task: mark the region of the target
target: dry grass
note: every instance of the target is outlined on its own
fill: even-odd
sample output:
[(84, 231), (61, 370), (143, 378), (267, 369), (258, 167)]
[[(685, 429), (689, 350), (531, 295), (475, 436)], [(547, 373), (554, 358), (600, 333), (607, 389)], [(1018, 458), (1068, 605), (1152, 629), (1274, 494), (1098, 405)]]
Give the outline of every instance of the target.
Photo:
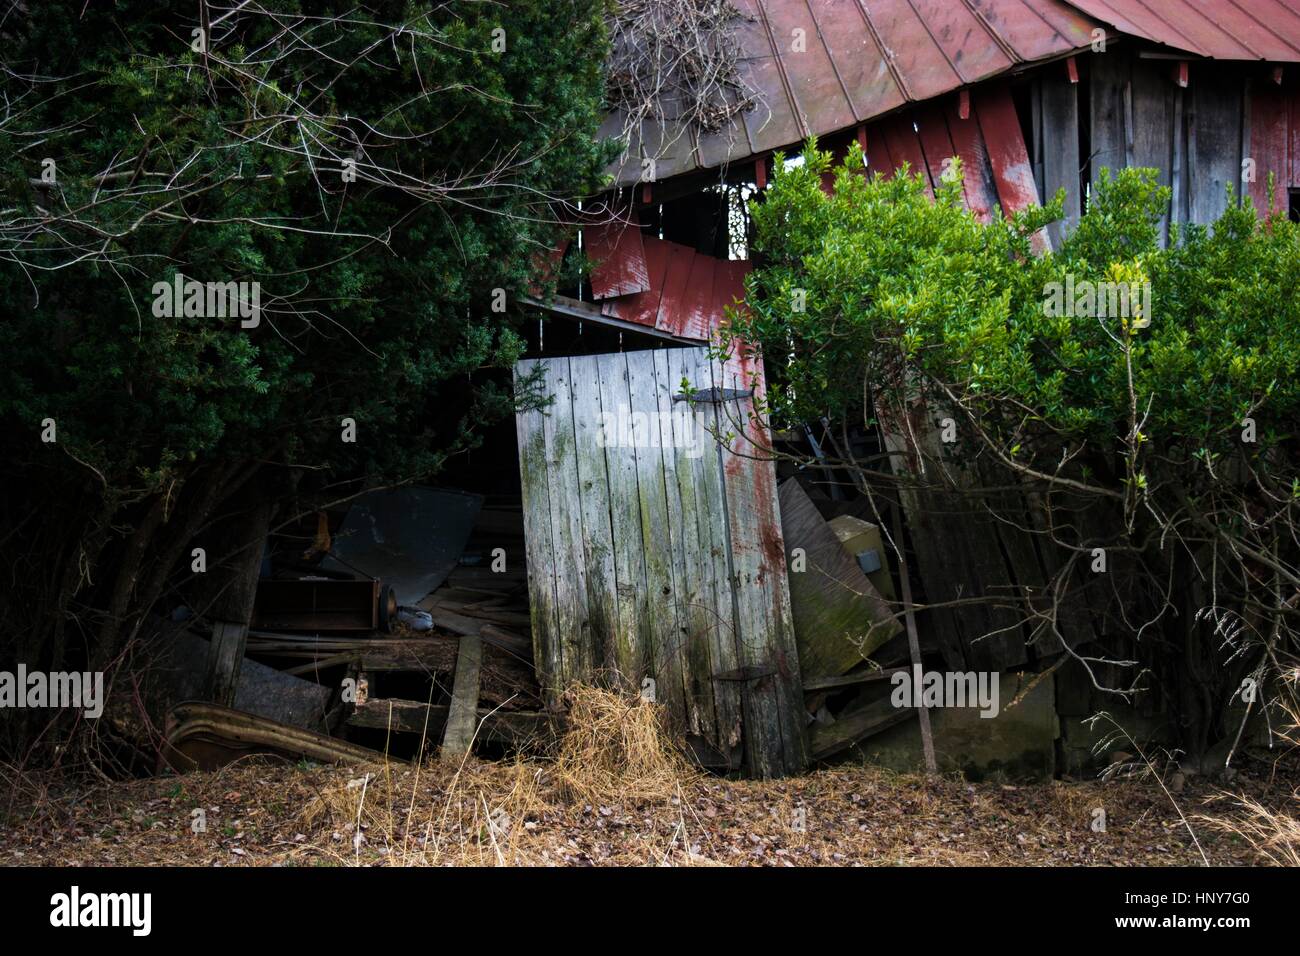
[(565, 795), (575, 801), (591, 803), (618, 799), (640, 801), (667, 801), (695, 779), (696, 771), (684, 760), (682, 746), (669, 734), (663, 708), (639, 696), (631, 697), (614, 691), (574, 684), (567, 693), (568, 729), (561, 740), (553, 772)]
[[(601, 690), (578, 689), (571, 699), (571, 727), (554, 761), (531, 759), (394, 764), (372, 772), (250, 759), (214, 772), (95, 785), (44, 780), (19, 787), (0, 823), (0, 864), (205, 865), (984, 865), (1196, 865), (1202, 857), (1170, 795), (1148, 777), (1016, 786), (896, 774), (870, 767), (841, 766), (779, 781), (730, 780), (704, 775), (684, 763), (655, 706)], [(1285, 780), (1277, 767), (1257, 760), (1240, 771), (1229, 799), (1204, 779), (1194, 779), (1176, 798), (1181, 805), (1217, 810), (1213, 825), (1188, 813), (1210, 864), (1296, 863), (1295, 767)], [(196, 833), (191, 825), (197, 809), (206, 815), (206, 828)], [(1107, 811), (1104, 832), (1092, 828), (1097, 808)]]
[[(1236, 835), (1248, 843), (1260, 858), (1278, 866), (1300, 866), (1300, 786), (1292, 791), (1290, 804), (1277, 810), (1250, 796), (1222, 794), (1222, 800), (1232, 806), (1232, 812), (1201, 815), (1199, 819), (1216, 829)], [(1293, 661), (1282, 671), (1279, 689), (1275, 702), (1284, 717), (1281, 726), (1275, 728), (1276, 735), (1292, 758), (1300, 751), (1300, 706), (1296, 703), (1300, 692), (1300, 667)]]

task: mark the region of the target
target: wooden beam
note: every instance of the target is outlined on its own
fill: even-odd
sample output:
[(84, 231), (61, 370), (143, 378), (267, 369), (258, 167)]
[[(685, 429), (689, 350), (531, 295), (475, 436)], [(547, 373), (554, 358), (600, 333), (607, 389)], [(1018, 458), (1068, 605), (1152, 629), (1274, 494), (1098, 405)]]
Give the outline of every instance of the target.
[(459, 760), (471, 749), (477, 727), (477, 711), (479, 700), (482, 653), (482, 640), (476, 635), (467, 635), (460, 638), (459, 648), (453, 686), (453, 694), (442, 742), (441, 755), (443, 759)]
[(890, 679), (897, 673), (910, 673), (911, 668), (903, 667), (878, 670), (872, 670), (833, 677), (807, 679), (803, 680), (803, 688), (805, 692), (832, 689), (864, 683)]
[(557, 295), (546, 301), (524, 296), (525, 304), (556, 315), (593, 322), (624, 331), (648, 336), (682, 345), (697, 346), (702, 344), (701, 340), (689, 338), (661, 331), (656, 328), (604, 315), (597, 306), (565, 296)]
[(209, 557), (220, 561), (209, 569), (200, 587), (200, 597), (196, 604), (199, 614), (213, 622), (205, 685), (208, 699), (218, 704), (232, 707), (252, 617), (264, 546), (270, 524), (272, 508), (269, 504), (259, 502), (250, 509), (235, 516), (213, 536), (214, 542), (208, 546)]
[[(444, 704), (433, 705), (409, 700), (373, 698), (357, 706), (347, 722), (351, 726), (422, 734), (435, 732), (446, 725), (450, 707)], [(516, 745), (552, 738), (560, 723), (544, 712), (492, 710), (481, 708), (477, 710), (478, 740)]]

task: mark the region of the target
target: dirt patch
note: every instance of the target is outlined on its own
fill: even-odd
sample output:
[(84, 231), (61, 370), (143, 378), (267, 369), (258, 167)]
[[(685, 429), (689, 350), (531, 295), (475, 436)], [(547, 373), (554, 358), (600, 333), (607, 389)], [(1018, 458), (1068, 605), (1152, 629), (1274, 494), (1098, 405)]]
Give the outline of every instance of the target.
[[(671, 783), (657, 777), (654, 795), (583, 798), (549, 761), (467, 762), (463, 765), (394, 766), (368, 776), (352, 770), (277, 763), (258, 758), (217, 771), (84, 788), (26, 778), (4, 807), (0, 863), (12, 865), (761, 865), (1164, 865), (1201, 863), (1201, 855), (1168, 795), (1152, 780), (1116, 780), (1016, 786), (895, 775), (872, 768), (840, 767), (778, 782), (737, 781), (686, 774)], [(1260, 764), (1239, 774), (1229, 789), (1192, 779), (1175, 797), (1212, 865), (1269, 863), (1238, 834), (1200, 818), (1203, 814), (1245, 825), (1254, 817), (1241, 798), (1295, 817), (1296, 779), (1280, 779), (1275, 766)], [(1105, 811), (1105, 829), (1097, 829), (1098, 808)]]

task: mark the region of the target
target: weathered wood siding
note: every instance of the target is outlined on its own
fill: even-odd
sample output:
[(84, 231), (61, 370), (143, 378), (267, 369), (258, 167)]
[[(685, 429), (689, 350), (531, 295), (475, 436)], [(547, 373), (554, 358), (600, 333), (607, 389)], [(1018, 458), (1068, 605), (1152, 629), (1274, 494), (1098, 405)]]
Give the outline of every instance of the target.
[[(1277, 146), (1286, 136), (1277, 129), (1279, 116), (1285, 124), (1290, 100), (1268, 80), (1267, 66), (1207, 60), (1188, 64), (1186, 86), (1180, 85), (1181, 69), (1177, 60), (1141, 57), (1134, 48), (1118, 48), (1079, 59), (1078, 83), (1056, 63), (1040, 70), (1031, 83), (1035, 181), (1040, 195), (1049, 200), (1062, 186), (1067, 192), (1065, 221), (1049, 229), (1055, 242), (1072, 229), (1087, 202), (1080, 183), (1094, 189), (1104, 169), (1114, 172), (1127, 167), (1157, 168), (1159, 183), (1171, 190), (1170, 205), (1160, 223), (1162, 241), (1168, 241), (1171, 223), (1212, 223), (1227, 207), (1229, 187), (1235, 195), (1250, 194), (1262, 212), (1263, 183), (1270, 169), (1291, 171)], [(1258, 113), (1270, 132), (1261, 136), (1252, 126), (1252, 113)], [(1249, 181), (1243, 161), (1255, 158), (1255, 182)], [(1289, 176), (1278, 180), (1285, 188)]]
[(772, 462), (755, 453), (754, 440), (766, 447), (765, 430), (751, 421), (752, 399), (688, 403), (673, 401), (685, 381), (694, 389), (761, 387), (761, 368), (739, 365), (724, 370), (703, 347), (524, 360), (516, 366), (517, 381), (540, 369), (549, 407), (517, 414), (535, 661), (543, 687), (553, 702), (572, 681), (596, 682), (638, 691), (653, 679), (654, 694), (698, 746), (726, 765), (744, 763), (754, 776), (779, 776), (805, 767), (807, 746)]

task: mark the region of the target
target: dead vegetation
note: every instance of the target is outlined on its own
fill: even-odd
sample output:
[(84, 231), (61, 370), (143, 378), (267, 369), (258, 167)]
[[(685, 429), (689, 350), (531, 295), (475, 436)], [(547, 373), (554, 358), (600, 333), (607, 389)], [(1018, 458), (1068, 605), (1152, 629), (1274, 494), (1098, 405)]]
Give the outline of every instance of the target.
[[(623, 140), (630, 145), (640, 140), (644, 124), (649, 123), (664, 131), (675, 127), (678, 137), (692, 130), (707, 134), (723, 129), (734, 116), (754, 107), (758, 97), (739, 76), (741, 49), (733, 24), (745, 17), (727, 0), (620, 0), (613, 7), (609, 20), (611, 51), (606, 64), (606, 95), (609, 107), (623, 115)], [(645, 148), (658, 147), (662, 153), (672, 143), (644, 144)]]
[(683, 758), (681, 745), (671, 737), (666, 725), (664, 709), (640, 697), (630, 697), (608, 690), (574, 684), (565, 696), (568, 706), (567, 730), (561, 741), (552, 773), (566, 797), (588, 803), (622, 799), (640, 802), (661, 801), (671, 798), (683, 785), (692, 783), (697, 773)]
[[(0, 864), (204, 865), (1185, 865), (1203, 862), (1182, 818), (1190, 817), (1210, 864), (1296, 864), (1296, 780), (1258, 760), (1236, 775), (1230, 796), (1202, 778), (1192, 778), (1173, 806), (1157, 780), (1130, 778), (1022, 786), (892, 774), (874, 768), (843, 766), (780, 781), (727, 780), (701, 774), (681, 760), (655, 704), (584, 688), (571, 693), (574, 725), (554, 760), (530, 759), (392, 764), (371, 772), (251, 759), (212, 772), (78, 788), (51, 778), (11, 778), (13, 797), (0, 824)], [(1105, 809), (1105, 827), (1096, 829), (1097, 808)], [(1215, 815), (1192, 816), (1198, 806)]]
[[(1300, 785), (1291, 789), (1289, 805), (1280, 810), (1250, 795), (1225, 793), (1220, 795), (1219, 803), (1228, 809), (1202, 815), (1198, 818), (1209, 826), (1234, 835), (1245, 841), (1261, 859), (1278, 866), (1300, 866)], [(1282, 668), (1281, 691), (1275, 698), (1285, 720), (1275, 733), (1283, 746), (1283, 755), (1278, 762), (1293, 758), (1300, 749), (1300, 707), (1295, 703), (1300, 692), (1300, 668), (1294, 660)]]

